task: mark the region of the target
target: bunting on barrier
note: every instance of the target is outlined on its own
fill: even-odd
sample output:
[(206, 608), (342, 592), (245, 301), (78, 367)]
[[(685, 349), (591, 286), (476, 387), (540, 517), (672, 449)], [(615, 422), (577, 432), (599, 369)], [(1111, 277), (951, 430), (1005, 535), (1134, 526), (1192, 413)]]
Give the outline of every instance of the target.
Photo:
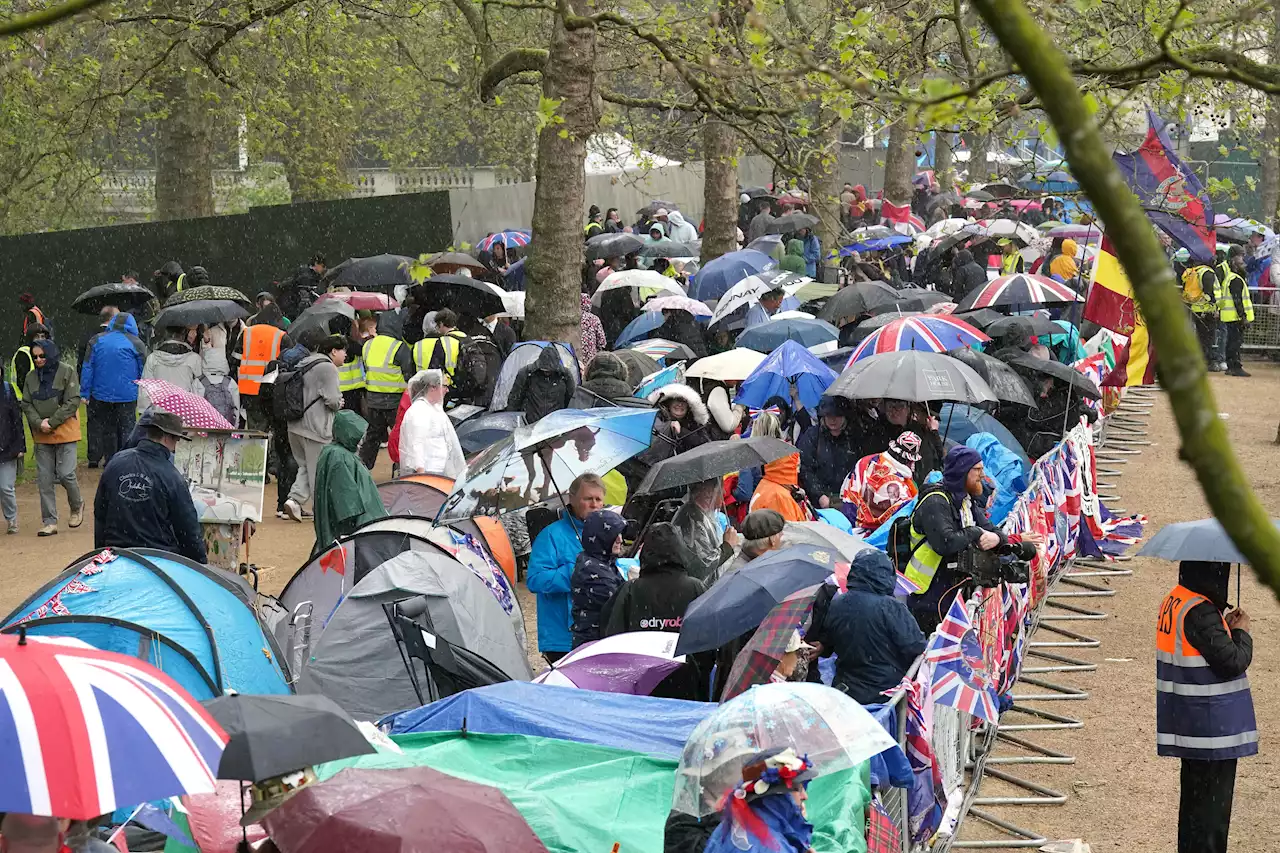
[(998, 720), (998, 706), (994, 677), (988, 672), (982, 645), (971, 621), (965, 602), (957, 596), (926, 650), (925, 660), (934, 664), (934, 670), (931, 697), (934, 703), (954, 707), (989, 722)]

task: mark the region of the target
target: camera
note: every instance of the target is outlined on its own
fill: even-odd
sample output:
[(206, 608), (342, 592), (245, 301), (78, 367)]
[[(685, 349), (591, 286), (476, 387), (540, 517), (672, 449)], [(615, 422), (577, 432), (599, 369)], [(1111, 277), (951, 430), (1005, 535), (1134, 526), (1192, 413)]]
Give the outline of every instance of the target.
[(961, 553), (959, 560), (960, 571), (970, 576), (977, 587), (986, 588), (998, 586), (1002, 582), (1024, 584), (1029, 583), (1029, 561), (1036, 556), (1036, 547), (1030, 543), (1006, 543), (986, 552), (974, 545)]

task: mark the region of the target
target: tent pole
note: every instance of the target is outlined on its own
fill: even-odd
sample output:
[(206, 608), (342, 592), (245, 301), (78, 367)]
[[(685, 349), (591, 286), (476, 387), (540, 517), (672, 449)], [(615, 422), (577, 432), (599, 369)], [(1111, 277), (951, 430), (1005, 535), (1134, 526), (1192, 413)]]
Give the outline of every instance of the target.
[(383, 604), (384, 614), (395, 638), (398, 651), (405, 666), (418, 701), (422, 704), (428, 704), (423, 699), (421, 688), (412, 664), (405, 651), (403, 640), (400, 636), (393, 614), (394, 604)]

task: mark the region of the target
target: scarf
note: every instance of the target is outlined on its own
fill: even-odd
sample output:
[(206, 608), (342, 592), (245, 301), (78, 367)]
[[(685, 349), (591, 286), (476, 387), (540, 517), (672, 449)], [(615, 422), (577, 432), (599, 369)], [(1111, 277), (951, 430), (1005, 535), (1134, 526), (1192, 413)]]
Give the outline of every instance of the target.
[(782, 792), (775, 794), (771, 793), (750, 802), (733, 799), (725, 810), (722, 821), (707, 842), (703, 853), (732, 853), (764, 851), (775, 851), (779, 853), (807, 853), (812, 842), (813, 828), (789, 794)]
[(45, 361), (44, 366), (35, 368), (39, 381), (39, 387), (33, 394), (35, 399), (43, 400), (55, 397), (58, 393), (53, 386), (60, 362), (59, 347), (51, 340), (43, 340), (38, 344), (45, 354)]

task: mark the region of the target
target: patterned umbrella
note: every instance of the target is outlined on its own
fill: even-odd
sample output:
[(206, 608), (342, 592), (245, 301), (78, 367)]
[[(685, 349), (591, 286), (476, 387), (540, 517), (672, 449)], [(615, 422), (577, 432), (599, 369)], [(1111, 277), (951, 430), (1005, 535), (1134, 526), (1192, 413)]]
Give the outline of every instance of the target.
[(528, 231), (512, 230), (489, 235), (479, 241), (476, 248), (481, 251), (491, 251), (494, 244), (500, 242), (506, 248), (514, 248), (527, 246), (531, 239), (531, 235)]
[(338, 292), (322, 294), (315, 302), (320, 303), (327, 301), (339, 301), (345, 303), (356, 310), (385, 311), (399, 307), (398, 301), (382, 293), (354, 291), (355, 292)]
[(783, 656), (793, 631), (803, 628), (809, 618), (816, 595), (822, 585), (813, 585), (790, 595), (771, 610), (751, 639), (736, 657), (726, 682), (721, 701), (728, 701), (755, 685), (767, 683)]
[(855, 349), (846, 365), (850, 364), (879, 353), (909, 350), (944, 352), (988, 341), (990, 337), (965, 322), (946, 315), (916, 315), (895, 319), (872, 333)]
[(1067, 285), (1042, 276), (1018, 273), (999, 277), (972, 290), (956, 307), (957, 313), (983, 308), (1007, 307), (1025, 305), (1045, 305), (1084, 302), (1084, 298)]
[(204, 285), (183, 290), (174, 294), (165, 301), (164, 308), (197, 300), (227, 300), (239, 302), (249, 305), (253, 304), (251, 299), (237, 289), (221, 286)]
[(211, 793), (215, 786), (215, 773), (228, 738), (215, 721), (193, 698), (167, 676), (141, 660), (98, 650), (71, 638), (29, 638), (19, 628), (19, 636), (0, 636), (0, 761), (7, 770), (0, 786), (0, 810), (73, 819), (88, 819), (141, 803), (186, 794)]
[(136, 380), (137, 385), (145, 392), (151, 405), (180, 416), (186, 428), (199, 429), (214, 429), (229, 430), (235, 428), (216, 409), (201, 396), (182, 390), (168, 381), (156, 379)]
[(683, 310), (697, 317), (708, 317), (712, 316), (712, 311), (705, 303), (691, 299), (686, 296), (663, 296), (649, 300), (644, 306), (644, 310), (649, 311), (676, 310)]
[(616, 635), (582, 645), (560, 659), (553, 667), (539, 675), (534, 682), (606, 692), (648, 696), (664, 678), (684, 663), (685, 657), (673, 655), (678, 634), (658, 631), (640, 631)]
[(652, 359), (693, 359), (693, 353), (686, 345), (659, 338), (655, 338), (640, 341), (625, 348), (633, 350), (647, 356)]

